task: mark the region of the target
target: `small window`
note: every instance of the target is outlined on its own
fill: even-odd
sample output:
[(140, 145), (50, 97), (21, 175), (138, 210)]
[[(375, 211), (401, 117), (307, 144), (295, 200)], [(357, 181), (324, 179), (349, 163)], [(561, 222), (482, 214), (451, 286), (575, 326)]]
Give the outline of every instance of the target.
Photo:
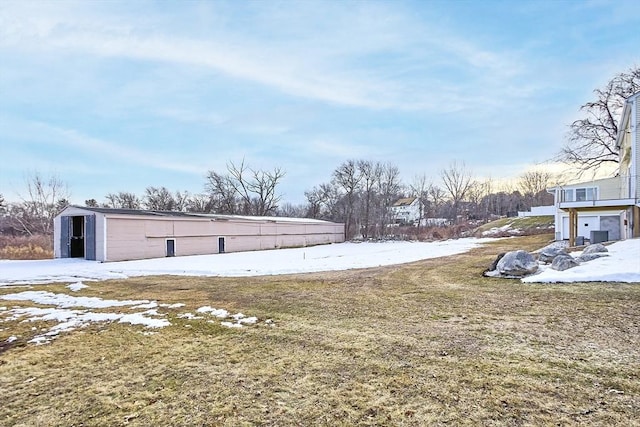
[(562, 201), (567, 202), (575, 201), (574, 200), (574, 190), (572, 189), (567, 189), (562, 191)]
[(582, 188), (576, 189), (576, 201), (589, 201), (596, 200), (596, 188), (594, 187), (590, 187), (586, 188)]
[(166, 257), (174, 257), (175, 255), (175, 239), (167, 239), (166, 242)]

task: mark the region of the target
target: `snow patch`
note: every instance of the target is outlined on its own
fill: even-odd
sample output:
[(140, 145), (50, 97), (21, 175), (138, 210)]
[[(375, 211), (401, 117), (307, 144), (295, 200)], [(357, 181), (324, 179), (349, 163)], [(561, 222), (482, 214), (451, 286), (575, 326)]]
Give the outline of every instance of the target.
[[(537, 274), (520, 279), (525, 283), (558, 283), (581, 282), (615, 282), (640, 283), (640, 239), (636, 238), (617, 242), (607, 246), (609, 256), (599, 258), (583, 263), (576, 267), (561, 271), (552, 270), (549, 265), (540, 265)], [(571, 252), (572, 256), (576, 257), (580, 256), (582, 252)]]
[(183, 303), (176, 303), (172, 304), (160, 304), (160, 307), (173, 309), (178, 308), (184, 307), (186, 305)]
[(67, 288), (74, 292), (80, 291), (82, 289), (87, 288), (89, 287), (81, 282), (77, 282), (75, 283), (74, 283), (67, 285)]
[(157, 275), (206, 276), (238, 277), (243, 276), (289, 274), (364, 268), (391, 265), (453, 255), (466, 252), (485, 243), (496, 240), (492, 238), (465, 238), (453, 240), (434, 242), (403, 242), (391, 241), (385, 242), (345, 243), (286, 249), (229, 253), (222, 256), (218, 254), (161, 258), (142, 260), (104, 263), (79, 259), (62, 259), (27, 261), (0, 260), (0, 286), (13, 286), (21, 284), (40, 284), (64, 281), (122, 279), (135, 276)]
[(106, 300), (96, 297), (77, 297), (64, 294), (57, 294), (45, 291), (25, 291), (18, 293), (8, 294), (0, 296), (0, 299), (19, 301), (30, 301), (38, 304), (47, 305), (52, 305), (63, 308), (74, 307), (97, 308), (105, 308), (145, 304), (151, 303), (147, 300)]
[(205, 307), (201, 307), (196, 310), (199, 313), (208, 313), (213, 316), (220, 318), (224, 318), (228, 317), (229, 313), (227, 310), (223, 309), (218, 309), (207, 306), (203, 306)]
[(233, 328), (241, 328), (244, 326), (242, 325), (243, 324), (231, 322), (225, 321), (220, 323), (222, 324), (221, 325), (226, 327)]
[[(87, 326), (92, 323), (109, 322), (129, 323), (133, 325), (140, 325), (150, 328), (158, 328), (169, 326), (170, 322), (165, 319), (158, 319), (159, 316), (166, 316), (157, 312), (158, 303), (154, 301), (142, 300), (106, 300), (95, 297), (78, 297), (42, 291), (26, 291), (17, 293), (0, 296), (0, 298), (7, 300), (28, 301), (44, 305), (51, 305), (55, 307), (15, 307), (10, 310), (3, 311), (4, 321), (19, 320), (26, 322), (45, 321), (58, 323), (27, 342), (39, 345), (47, 343), (61, 333), (70, 331)], [(119, 313), (103, 313), (71, 308), (79, 308), (97, 309), (127, 306), (135, 306), (131, 308), (150, 308), (143, 312), (125, 314)]]

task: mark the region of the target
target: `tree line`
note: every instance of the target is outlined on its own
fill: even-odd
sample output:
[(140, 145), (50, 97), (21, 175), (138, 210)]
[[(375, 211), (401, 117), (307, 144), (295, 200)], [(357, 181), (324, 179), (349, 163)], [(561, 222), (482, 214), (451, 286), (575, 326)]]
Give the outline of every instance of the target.
[[(491, 180), (477, 180), (463, 163), (454, 162), (440, 172), (438, 181), (432, 182), (424, 175), (415, 177), (411, 183), (402, 182), (399, 168), (394, 164), (360, 159), (350, 159), (337, 166), (327, 181), (304, 192), (306, 202), (301, 204), (283, 203), (278, 188), (286, 172), (282, 169), (262, 170), (250, 168), (244, 160), (238, 164), (229, 162), (224, 172), (210, 171), (206, 175), (202, 193), (193, 194), (186, 191), (172, 191), (163, 186), (148, 186), (141, 195), (126, 191), (107, 193), (101, 203), (94, 199), (84, 200), (85, 207), (94, 207), (239, 215), (303, 217), (344, 223), (347, 237), (378, 238), (389, 233), (389, 225), (397, 223), (390, 208), (399, 198), (415, 198), (419, 204), (420, 218), (415, 223), (402, 225), (420, 226), (425, 218), (446, 218), (451, 224), (471, 219), (484, 220), (513, 213), (540, 204), (550, 203), (553, 199), (545, 190), (551, 183), (552, 175), (542, 171), (528, 172), (522, 175), (515, 187), (498, 190)], [(67, 206), (70, 193), (67, 185), (57, 176), (45, 177), (36, 172), (27, 179), (26, 192), (19, 202), (7, 203), (0, 194), (0, 233), (27, 235), (52, 235), (53, 218)]]

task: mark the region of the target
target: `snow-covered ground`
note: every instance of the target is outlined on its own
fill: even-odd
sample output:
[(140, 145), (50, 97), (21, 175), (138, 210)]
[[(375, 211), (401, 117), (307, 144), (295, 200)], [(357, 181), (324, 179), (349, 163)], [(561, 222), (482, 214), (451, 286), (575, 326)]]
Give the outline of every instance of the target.
[[(82, 260), (0, 261), (0, 287), (16, 290), (8, 286), (38, 284), (56, 282), (73, 282), (66, 285), (70, 292), (76, 293), (90, 287), (81, 280), (99, 280), (132, 276), (166, 274), (178, 275), (233, 276), (267, 275), (361, 268), (402, 263), (462, 253), (493, 239), (460, 239), (442, 242), (426, 243), (394, 242), (380, 243), (348, 243), (307, 248), (214, 255), (157, 259), (125, 262), (103, 263)], [(117, 322), (143, 326), (147, 328), (162, 328), (171, 324), (166, 317), (171, 313), (186, 322), (200, 320), (232, 328), (262, 324), (269, 326), (275, 325), (270, 319), (262, 320), (239, 313), (231, 315), (225, 308), (201, 307), (194, 312), (182, 312), (183, 303), (163, 304), (147, 300), (107, 300), (97, 297), (31, 290), (0, 294), (0, 331), (8, 331), (1, 324), (12, 321), (27, 322), (49, 322), (48, 326), (39, 328), (33, 327), (30, 337), (11, 335), (0, 343), (0, 347), (22, 339), (33, 344), (47, 344), (61, 333), (85, 327), (92, 323)], [(608, 256), (584, 263), (577, 267), (561, 272), (553, 270), (548, 265), (541, 265), (538, 274), (523, 279), (524, 283), (592, 281), (640, 282), (640, 239), (633, 239), (608, 245)], [(32, 303), (45, 307), (32, 307)]]
[[(617, 282), (640, 283), (640, 239), (632, 239), (614, 243), (608, 246), (608, 256), (585, 262), (576, 267), (563, 271), (555, 271), (548, 265), (541, 265), (538, 273), (521, 280), (526, 283), (585, 282)], [(579, 256), (582, 252), (570, 252), (574, 258)]]
[(85, 280), (100, 280), (152, 275), (221, 276), (230, 277), (268, 275), (314, 272), (383, 266), (410, 262), (462, 253), (490, 241), (497, 240), (490, 238), (467, 238), (437, 242), (344, 243), (301, 248), (180, 257), (104, 263), (79, 259), (63, 259), (36, 261), (0, 261), (0, 287), (15, 284), (30, 284)]
[[(10, 303), (12, 307), (0, 306), (0, 324), (14, 321), (25, 322), (47, 322), (53, 326), (31, 328), (31, 334), (25, 341), (39, 345), (49, 343), (61, 334), (85, 327), (93, 323), (105, 323), (114, 322), (141, 325), (147, 328), (161, 328), (172, 325), (166, 318), (169, 312), (183, 308), (183, 303), (160, 304), (155, 301), (143, 300), (108, 300), (97, 297), (78, 296), (42, 291), (30, 290), (0, 295), (0, 302)], [(248, 317), (241, 313), (231, 314), (226, 310), (204, 306), (196, 310), (197, 315), (187, 312), (177, 314), (178, 318), (190, 320), (204, 320), (210, 323), (217, 323), (228, 328), (241, 328), (247, 325), (255, 325), (260, 321), (255, 317)], [(66, 286), (74, 292), (90, 287), (80, 282)], [(11, 344), (20, 338), (11, 334), (4, 344)], [(20, 302), (31, 302), (45, 307), (20, 306)], [(263, 324), (274, 325), (269, 318)], [(143, 332), (147, 335), (154, 332)]]
[[(14, 261), (0, 260), (0, 287), (14, 285), (101, 280), (149, 275), (217, 276), (230, 277), (287, 274), (363, 268), (398, 264), (462, 253), (496, 238), (467, 238), (437, 242), (345, 243), (302, 248), (154, 259), (134, 261), (103, 263), (78, 259), (63, 259), (36, 261)], [(609, 256), (588, 262), (569, 270), (559, 272), (542, 265), (538, 274), (523, 279), (526, 283), (541, 282), (607, 281), (640, 282), (640, 239), (631, 239), (608, 245)], [(68, 287), (74, 291), (81, 289), (82, 285), (71, 283)], [(571, 253), (576, 257), (580, 253)]]

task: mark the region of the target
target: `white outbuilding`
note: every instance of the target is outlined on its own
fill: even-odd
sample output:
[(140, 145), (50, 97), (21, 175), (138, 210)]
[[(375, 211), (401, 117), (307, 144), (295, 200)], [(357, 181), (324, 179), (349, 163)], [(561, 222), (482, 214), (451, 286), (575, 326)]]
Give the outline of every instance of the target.
[(262, 217), (174, 212), (68, 206), (54, 220), (54, 254), (56, 258), (79, 258), (102, 261), (116, 261), (155, 258), (170, 256), (198, 255), (231, 252), (299, 247), (344, 242), (344, 224), (320, 220), (301, 218)]

